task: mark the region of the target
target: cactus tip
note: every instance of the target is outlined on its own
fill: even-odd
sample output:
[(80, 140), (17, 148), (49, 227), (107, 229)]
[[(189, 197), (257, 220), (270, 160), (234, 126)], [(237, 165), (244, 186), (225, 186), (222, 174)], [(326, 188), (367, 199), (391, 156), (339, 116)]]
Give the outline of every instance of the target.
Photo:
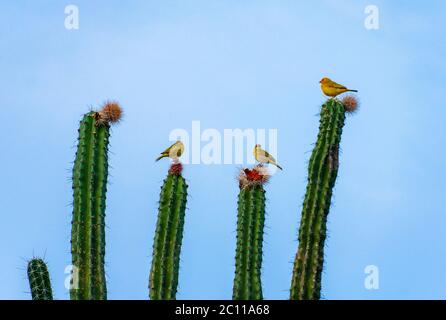
[(347, 95), (343, 97), (342, 101), (341, 101), (344, 106), (346, 112), (351, 114), (355, 113), (358, 109), (359, 105), (359, 102), (357, 97), (353, 95)]
[(183, 166), (180, 162), (176, 162), (178, 163), (173, 163), (170, 167), (168, 173), (171, 174), (176, 175), (180, 175), (182, 174)]
[(103, 106), (101, 110), (98, 112), (99, 118), (101, 122), (105, 122), (110, 124), (117, 123), (121, 120), (123, 112), (118, 102), (114, 101), (106, 101)]

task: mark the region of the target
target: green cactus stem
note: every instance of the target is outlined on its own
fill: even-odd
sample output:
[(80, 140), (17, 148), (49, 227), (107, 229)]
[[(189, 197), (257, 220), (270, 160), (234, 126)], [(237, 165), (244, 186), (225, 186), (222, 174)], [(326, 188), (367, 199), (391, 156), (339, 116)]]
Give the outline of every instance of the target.
[(182, 176), (182, 166), (180, 162), (172, 165), (165, 180), (161, 189), (157, 223), (153, 247), (153, 251), (152, 264), (149, 279), (149, 294), (151, 300), (172, 300), (176, 299), (179, 271), (180, 255), (182, 243), (188, 187), (185, 180)]
[(27, 273), (31, 291), (32, 299), (35, 300), (53, 300), (53, 295), (51, 285), (50, 278), (47, 266), (43, 260), (38, 258), (34, 258), (28, 262)]
[(71, 240), (71, 245), (73, 272), (70, 294), (72, 300), (105, 300), (107, 296), (104, 262), (105, 250), (105, 215), (108, 168), (108, 152), (110, 124), (119, 121), (122, 111), (117, 103), (109, 102), (98, 112), (92, 111), (84, 115), (80, 123), (78, 145), (73, 170), (73, 210)]
[(258, 166), (251, 170), (247, 169), (242, 170), (239, 177), (239, 182), (240, 190), (238, 198), (237, 235), (235, 266), (235, 275), (233, 285), (233, 300), (259, 300), (263, 299), (261, 279), (262, 253), (265, 216), (265, 191), (262, 184), (266, 183), (269, 177), (264, 167)]
[[(298, 240), (299, 244), (294, 263), (290, 296), (291, 300), (316, 300), (320, 299), (321, 280), (324, 258), (324, 246), (326, 235), (326, 224), (331, 202), (332, 192), (337, 176), (339, 164), (339, 148), (343, 126), (344, 126), (346, 110), (350, 112), (354, 111), (347, 108), (351, 106), (348, 102), (344, 104), (336, 99), (329, 99), (322, 107), (320, 115), (320, 124), (318, 138), (309, 162), (307, 187), (303, 205)], [(355, 104), (354, 109), (356, 109), (357, 101), (349, 95), (350, 102)]]

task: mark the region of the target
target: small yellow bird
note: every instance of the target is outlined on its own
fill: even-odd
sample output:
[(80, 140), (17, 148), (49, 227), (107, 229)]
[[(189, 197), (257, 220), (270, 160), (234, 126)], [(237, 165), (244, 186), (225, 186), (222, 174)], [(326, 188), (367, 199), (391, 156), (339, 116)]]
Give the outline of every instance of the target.
[(184, 151), (184, 144), (179, 140), (162, 152), (161, 151), (161, 155), (155, 160), (158, 161), (163, 158), (168, 157), (172, 159), (172, 160), (176, 162), (183, 153)]
[(335, 97), (340, 94), (347, 92), (359, 92), (356, 90), (352, 90), (331, 80), (331, 79), (325, 77), (320, 80), (321, 88), (324, 94), (331, 97)]
[(283, 170), (281, 166), (278, 165), (274, 157), (272, 156), (266, 151), (262, 149), (261, 150), (261, 145), (257, 144), (256, 143), (253, 153), (255, 158), (258, 162), (263, 164), (266, 163), (271, 164), (275, 166), (281, 170)]

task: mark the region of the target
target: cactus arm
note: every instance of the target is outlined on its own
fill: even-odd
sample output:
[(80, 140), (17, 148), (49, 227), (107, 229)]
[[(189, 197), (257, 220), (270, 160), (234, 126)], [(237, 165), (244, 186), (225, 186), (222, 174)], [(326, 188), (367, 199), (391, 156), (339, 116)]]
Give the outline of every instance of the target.
[(108, 160), (107, 156), (109, 139), (109, 123), (98, 121), (98, 112), (88, 112), (80, 122), (78, 148), (73, 169), (73, 189), (74, 201), (71, 242), (72, 248), (72, 263), (74, 267), (74, 272), (77, 272), (78, 286), (70, 290), (71, 300), (105, 300), (107, 297), (104, 265), (105, 245), (105, 212), (106, 190), (108, 171)]
[(233, 291), (233, 300), (244, 300), (253, 299), (258, 300), (263, 299), (261, 281), (261, 271), (263, 236), (265, 213), (265, 199), (263, 186), (259, 184), (240, 189), (238, 204), (237, 233), (236, 264)]
[(175, 299), (178, 281), (180, 252), (184, 227), (184, 216), (187, 193), (186, 192), (187, 187), (184, 178), (180, 176), (177, 176), (177, 191), (174, 196), (173, 209), (171, 213), (170, 224), (168, 238), (168, 251), (166, 257), (166, 265), (167, 269), (166, 282), (166, 287), (164, 299), (168, 300), (171, 299)]
[(345, 114), (342, 105), (336, 103), (333, 107), (335, 125), (329, 137), (329, 147), (326, 151), (325, 162), (323, 174), (321, 195), (319, 203), (316, 206), (317, 210), (315, 219), (314, 238), (313, 244), (311, 250), (310, 261), (311, 265), (310, 270), (311, 280), (308, 285), (308, 292), (313, 293), (314, 299), (320, 299), (321, 282), (321, 278), (324, 256), (324, 245), (326, 237), (326, 224), (331, 202), (332, 192), (336, 179), (338, 171), (338, 165), (339, 145), (345, 118)]
[[(303, 220), (305, 216), (306, 225), (306, 229), (302, 235), (304, 240), (303, 258), (301, 260), (303, 265), (301, 270), (300, 285), (300, 290), (308, 290), (311, 286), (310, 284), (313, 279), (311, 273), (314, 269), (308, 256), (311, 254), (310, 250), (315, 242), (315, 238), (319, 235), (312, 231), (314, 227), (316, 211), (318, 207), (318, 201), (324, 201), (323, 197), (318, 197), (324, 184), (323, 180), (324, 174), (324, 165), (326, 154), (328, 150), (327, 142), (330, 134), (329, 128), (333, 127), (332, 120), (335, 118), (330, 116), (330, 112), (332, 109), (332, 105), (328, 103), (321, 113), (321, 134), (314, 152), (315, 157), (314, 157), (312, 170), (313, 174), (311, 174), (313, 179), (311, 183), (309, 183), (310, 190), (309, 194), (308, 209), (303, 216)], [(308, 292), (300, 292), (301, 297), (307, 295), (307, 299), (313, 299), (311, 290)]]
[(291, 299), (320, 299), (321, 277), (323, 262), (323, 254), (326, 235), (326, 221), (331, 201), (332, 192), (336, 179), (338, 168), (338, 161), (339, 145), (345, 118), (345, 111), (343, 106), (340, 102), (330, 99), (322, 108), (318, 138), (309, 163), (308, 184), (302, 211), (302, 217), (299, 232), (299, 246), (294, 265), (290, 295)]
[[(149, 277), (149, 295), (151, 300), (172, 300), (176, 298), (178, 282), (180, 256), (183, 234), (187, 195), (187, 185), (180, 172), (174, 173), (169, 172), (168, 176), (164, 181), (161, 191), (157, 223), (153, 247), (152, 265)], [(181, 168), (181, 164), (173, 164)]]
[(324, 125), (328, 118), (324, 107), (321, 112), (321, 122), (317, 141), (309, 163), (309, 169), (307, 190), (304, 202), (301, 222), (299, 234), (299, 251), (295, 261), (292, 284), (291, 291), (291, 296), (293, 297), (302, 295), (301, 290), (306, 279), (306, 268), (307, 261), (305, 258), (307, 254), (308, 248), (307, 244), (312, 242), (313, 233), (311, 232), (312, 210), (320, 182), (320, 166), (322, 154), (321, 150), (325, 150), (326, 134), (326, 129)]
[(44, 261), (41, 259), (34, 258), (28, 262), (27, 273), (31, 291), (32, 299), (35, 300), (53, 300), (53, 297), (51, 285), (48, 269)]

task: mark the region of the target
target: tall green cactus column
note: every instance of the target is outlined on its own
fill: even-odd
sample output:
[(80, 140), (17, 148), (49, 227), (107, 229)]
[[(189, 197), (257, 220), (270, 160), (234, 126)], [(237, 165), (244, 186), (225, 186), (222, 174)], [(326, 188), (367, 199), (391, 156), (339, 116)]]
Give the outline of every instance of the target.
[(52, 291), (48, 269), (45, 263), (42, 259), (34, 258), (28, 262), (27, 273), (31, 291), (32, 299), (35, 300), (53, 300), (53, 296)]
[(263, 186), (267, 181), (269, 177), (266, 171), (266, 168), (258, 166), (251, 170), (247, 169), (242, 170), (239, 177), (239, 182), (240, 190), (238, 200), (237, 233), (235, 275), (233, 285), (233, 300), (259, 300), (263, 299), (261, 279), (262, 253), (265, 216), (265, 191)]
[(172, 165), (165, 180), (161, 189), (157, 223), (153, 247), (153, 251), (152, 264), (149, 279), (149, 294), (151, 300), (172, 300), (176, 299), (179, 271), (180, 255), (183, 235), (188, 187), (185, 180), (182, 175), (182, 166), (180, 162)]
[(341, 102), (335, 99), (330, 99), (322, 106), (318, 138), (309, 162), (308, 175), (308, 182), (303, 206), (298, 240), (299, 244), (298, 251), (295, 257), (290, 294), (290, 299), (297, 300), (316, 300), (320, 298), (321, 280), (324, 258), (324, 246), (326, 235), (326, 224), (331, 202), (332, 192), (337, 176), (339, 164), (339, 146), (346, 112), (353, 112), (357, 106), (357, 102), (354, 97), (348, 96)]
[(108, 170), (108, 150), (110, 130), (110, 124), (120, 121), (122, 111), (117, 103), (109, 102), (98, 112), (92, 111), (84, 115), (80, 123), (78, 145), (73, 170), (73, 210), (71, 240), (72, 263), (73, 267), (72, 287), (70, 291), (71, 300), (106, 300), (107, 294), (104, 265), (105, 247), (105, 213)]

